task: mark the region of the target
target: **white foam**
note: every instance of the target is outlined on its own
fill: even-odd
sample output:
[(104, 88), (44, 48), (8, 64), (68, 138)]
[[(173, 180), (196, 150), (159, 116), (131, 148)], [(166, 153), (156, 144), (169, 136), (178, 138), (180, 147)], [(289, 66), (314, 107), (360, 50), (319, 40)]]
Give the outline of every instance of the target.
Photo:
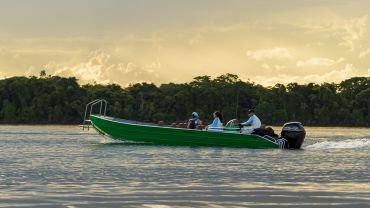
[(305, 147), (305, 149), (370, 149), (370, 138), (364, 138), (362, 139), (350, 139), (342, 141), (333, 141), (319, 142)]
[(121, 143), (125, 143), (123, 141), (115, 140), (112, 139), (108, 137), (104, 136), (103, 138), (104, 139), (99, 142), (101, 144), (108, 144)]

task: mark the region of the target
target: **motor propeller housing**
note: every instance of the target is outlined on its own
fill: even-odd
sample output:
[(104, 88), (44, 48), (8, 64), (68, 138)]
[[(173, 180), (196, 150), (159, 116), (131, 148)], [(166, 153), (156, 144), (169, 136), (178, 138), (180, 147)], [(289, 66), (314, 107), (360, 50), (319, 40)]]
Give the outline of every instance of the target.
[(284, 148), (289, 149), (300, 149), (303, 143), (305, 138), (306, 132), (303, 126), (300, 122), (291, 122), (284, 124), (284, 125), (281, 132), (281, 137), (285, 139), (286, 140)]

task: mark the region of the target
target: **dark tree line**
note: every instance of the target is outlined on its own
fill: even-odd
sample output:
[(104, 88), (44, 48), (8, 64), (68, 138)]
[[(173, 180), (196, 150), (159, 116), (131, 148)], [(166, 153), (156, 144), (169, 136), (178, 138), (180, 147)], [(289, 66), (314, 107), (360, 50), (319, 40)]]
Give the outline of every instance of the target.
[(73, 124), (82, 122), (85, 104), (94, 99), (103, 98), (109, 102), (107, 115), (125, 118), (133, 120), (155, 122), (162, 120), (168, 123), (175, 121), (179, 122), (186, 120), (193, 111), (197, 111), (203, 120), (210, 121), (212, 112), (216, 110), (221, 111), (227, 120), (237, 117), (240, 121), (247, 119), (247, 110), (251, 108), (255, 109), (258, 115), (265, 124), (274, 125), (280, 125), (285, 122), (294, 120), (299, 121), (306, 125), (355, 126), (370, 126), (370, 77), (355, 77), (344, 81), (338, 84), (332, 83), (316, 84), (312, 83), (303, 85), (295, 83), (291, 83), (287, 85), (278, 84), (267, 88), (249, 81), (245, 82), (240, 80), (237, 75), (225, 74), (213, 79), (208, 76), (202, 76), (196, 77), (189, 83), (180, 84), (170, 83), (158, 86), (148, 83), (133, 84), (123, 89), (118, 85), (79, 85), (76, 78), (51, 77), (44, 76), (38, 77), (16, 77), (0, 80), (0, 123), (17, 124)]

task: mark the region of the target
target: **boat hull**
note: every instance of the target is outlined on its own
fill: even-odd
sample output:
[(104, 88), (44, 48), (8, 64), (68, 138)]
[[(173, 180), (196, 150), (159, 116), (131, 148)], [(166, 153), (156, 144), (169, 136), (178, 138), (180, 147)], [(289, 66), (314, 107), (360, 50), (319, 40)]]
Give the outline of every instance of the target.
[(198, 130), (176, 128), (137, 124), (125, 122), (119, 119), (104, 116), (90, 115), (90, 121), (95, 129), (102, 134), (116, 140), (131, 142), (136, 142), (157, 145), (186, 146), (202, 146), (225, 147), (250, 148), (280, 148), (279, 144), (257, 135), (248, 135), (235, 132), (214, 132)]

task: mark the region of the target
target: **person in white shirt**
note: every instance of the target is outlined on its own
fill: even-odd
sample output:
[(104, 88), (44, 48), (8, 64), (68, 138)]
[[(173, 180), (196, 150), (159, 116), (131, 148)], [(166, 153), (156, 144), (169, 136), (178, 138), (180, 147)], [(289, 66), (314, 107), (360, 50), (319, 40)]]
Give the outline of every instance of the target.
[(239, 127), (242, 128), (248, 126), (249, 126), (253, 129), (256, 129), (261, 127), (261, 123), (260, 119), (256, 116), (254, 111), (255, 110), (251, 109), (248, 114), (249, 118), (246, 122), (239, 124)]

